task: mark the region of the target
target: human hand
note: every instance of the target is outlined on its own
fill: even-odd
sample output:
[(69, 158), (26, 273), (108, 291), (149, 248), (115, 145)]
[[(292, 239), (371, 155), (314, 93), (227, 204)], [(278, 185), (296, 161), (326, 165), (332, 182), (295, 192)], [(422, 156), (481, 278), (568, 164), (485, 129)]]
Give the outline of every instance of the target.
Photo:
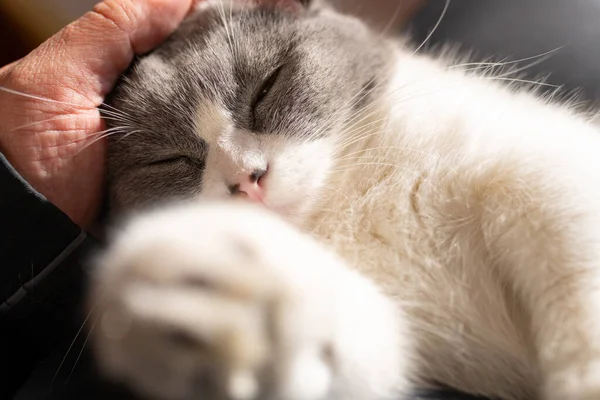
[(167, 37), (178, 25), (191, 7), (193, 0), (105, 0), (95, 6), (93, 10), (60, 31), (24, 58), (0, 69), (0, 150), (14, 167), (32, 186), (82, 227), (89, 228), (96, 217), (101, 204), (104, 179), (106, 145), (102, 135), (106, 128), (97, 108), (133, 59), (134, 55), (149, 51)]

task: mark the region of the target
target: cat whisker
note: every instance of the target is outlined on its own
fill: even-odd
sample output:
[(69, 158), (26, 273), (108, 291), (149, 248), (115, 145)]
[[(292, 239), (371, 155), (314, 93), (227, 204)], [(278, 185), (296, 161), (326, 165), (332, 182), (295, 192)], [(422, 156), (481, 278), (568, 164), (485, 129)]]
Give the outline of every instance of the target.
[(341, 172), (346, 171), (349, 169), (354, 168), (358, 166), (372, 166), (385, 167), (389, 167), (403, 171), (408, 171), (414, 173), (418, 173), (419, 171), (400, 165), (391, 163), (379, 162), (362, 162), (360, 163), (354, 163), (339, 167), (332, 170), (335, 172)]
[(398, 17), (401, 9), (403, 8), (402, 2), (398, 2), (398, 4), (393, 14), (392, 15), (384, 28), (379, 34), (380, 39), (384, 38), (392, 28)]
[[(384, 154), (359, 154), (361, 153), (365, 153), (369, 151), (381, 149), (397, 150), (403, 152), (408, 152), (421, 155), (438, 161), (441, 155), (434, 153), (408, 147), (384, 146), (383, 147), (369, 148), (363, 149), (335, 159), (334, 162), (348, 162), (354, 160), (362, 160), (370, 164), (368, 160), (372, 160), (380, 165), (386, 165), (385, 161), (389, 158)], [(339, 166), (343, 169), (359, 165), (366, 165), (362, 163), (351, 163)], [(455, 168), (451, 166), (444, 166), (445, 170), (455, 173), (457, 172)], [(493, 158), (479, 165), (482, 167), (490, 163), (495, 161)], [(395, 154), (391, 156), (397, 156)]]
[(80, 327), (64, 355), (50, 383), (50, 389), (53, 387), (57, 377), (61, 370), (67, 358), (86, 325), (88, 320), (89, 320), (95, 311), (98, 306), (97, 302), (90, 310), (86, 316)]
[(123, 112), (112, 106), (104, 102), (102, 102), (98, 107), (99, 111), (100, 109), (102, 113), (104, 111), (110, 111), (104, 109), (107, 108), (113, 111), (119, 112)]
[[(101, 114), (104, 113), (116, 117), (120, 117), (124, 120), (128, 116), (121, 111), (105, 103), (101, 103), (101, 107), (94, 107), (68, 102), (55, 100), (41, 96), (33, 95), (29, 94), (5, 87), (0, 86), (0, 91), (1, 91), (18, 96), (24, 97), (44, 102), (63, 105), (75, 108), (74, 113), (81, 111), (98, 110)], [(38, 124), (55, 120), (70, 118), (73, 114), (62, 114), (45, 120), (38, 121), (34, 121), (30, 123), (16, 127), (11, 131), (14, 131)], [(109, 110), (103, 109), (102, 107), (107, 107), (113, 110)]]
[(364, 157), (369, 155), (367, 154), (359, 155), (362, 153), (367, 153), (371, 151), (384, 150), (390, 150), (408, 151), (426, 156), (430, 156), (433, 154), (424, 150), (413, 149), (408, 147), (386, 146), (379, 147), (372, 147), (359, 150), (345, 155), (341, 157), (335, 159), (335, 161), (340, 161), (344, 160), (353, 156), (357, 156)]
[[(367, 106), (357, 111), (353, 117), (346, 122), (352, 124), (347, 127), (349, 128), (361, 122), (366, 118), (375, 114), (379, 112), (379, 110), (376, 110), (368, 114), (364, 115), (364, 112), (375, 107), (380, 106), (380, 103), (374, 102)], [(411, 86), (426, 82), (433, 78), (427, 78), (429, 79), (418, 80), (412, 81), (393, 90), (384, 94), (381, 100), (385, 100), (385, 98), (390, 97), (400, 91), (405, 90)], [(358, 121), (355, 121), (360, 118), (363, 118)]]
[(125, 139), (131, 135), (135, 133), (143, 132), (143, 130), (139, 129), (141, 130), (135, 130), (128, 132), (124, 135), (123, 136), (123, 137), (119, 139), (119, 141)]
[(128, 127), (132, 127), (140, 124), (139, 123), (139, 122), (125, 118), (107, 116), (109, 117), (103, 117), (103, 119), (111, 129), (112, 128), (119, 126)]
[(347, 139), (341, 142), (333, 149), (336, 154), (338, 154), (344, 151), (348, 148), (357, 143), (365, 140), (379, 135), (383, 133), (389, 132), (389, 128), (385, 129), (366, 129), (358, 131)]
[(114, 134), (127, 131), (131, 127), (127, 126), (117, 126), (109, 128), (108, 128), (104, 130), (92, 133), (92, 134), (86, 136), (85, 139), (92, 138), (96, 138), (100, 136), (107, 136), (111, 134)]
[[(351, 135), (350, 137), (345, 139), (337, 145), (336, 150), (347, 147), (365, 138), (378, 134), (377, 132), (367, 135), (360, 135), (371, 126), (383, 121), (385, 119), (381, 119), (376, 121), (370, 122), (360, 127), (356, 130), (352, 130), (345, 133), (345, 135)], [(490, 80), (496, 80), (513, 82), (544, 86), (557, 88), (558, 90), (559, 87), (541, 82), (532, 81), (523, 79), (500, 77), (491, 77), (479, 77), (475, 79)], [(437, 93), (442, 90), (451, 88), (453, 86), (444, 88), (418, 94), (407, 99), (402, 99), (395, 105), (398, 105), (405, 101), (411, 100), (420, 96)], [(355, 121), (351, 126), (357, 125), (366, 119), (368, 119), (370, 115), (377, 113), (373, 112)], [(353, 137), (352, 133), (357, 133), (356, 138)], [(355, 119), (357, 119), (360, 115), (358, 114)]]
[(494, 80), (511, 82), (516, 83), (520, 83), (533, 85), (538, 86), (549, 87), (557, 89), (561, 89), (561, 86), (532, 80), (512, 78), (496, 77), (484, 77), (482, 78), (474, 78), (477, 79), (481, 79)]
[[(363, 122), (365, 120), (371, 117), (380, 113), (385, 115), (376, 120), (383, 121), (388, 119), (385, 109), (380, 102), (374, 102), (359, 110), (355, 111), (353, 115), (348, 119), (344, 122), (345, 130), (349, 130)], [(390, 96), (396, 92), (396, 90), (390, 92), (385, 95), (382, 95), (382, 100)]]
[[(540, 81), (530, 80), (526, 79), (512, 78), (493, 76), (472, 76), (468, 79), (473, 79), (493, 81), (495, 80), (502, 81), (521, 83), (529, 85), (549, 87), (557, 89), (560, 89), (560, 86), (550, 84)], [(462, 82), (458, 82), (454, 85), (450, 85), (442, 87), (432, 91), (429, 91), (416, 95), (419, 96), (437, 93), (441, 90), (447, 90), (455, 88), (463, 84)], [(399, 88), (389, 93), (388, 95), (393, 94), (398, 91), (403, 90), (412, 85), (425, 82), (429, 79), (420, 81), (414, 81), (402, 86)], [(415, 97), (411, 97), (408, 99), (412, 99)], [(399, 102), (394, 105), (399, 105)], [(406, 101), (403, 99), (401, 102)]]
[[(359, 90), (356, 94), (351, 97), (347, 103), (348, 106), (352, 105), (353, 107), (361, 102), (364, 98), (378, 89), (386, 82), (382, 80), (365, 92), (363, 93), (363, 90)], [(362, 114), (366, 111), (372, 108), (379, 106), (381, 104), (378, 102), (373, 102), (368, 105), (355, 112), (355, 115), (348, 119), (347, 123), (353, 123), (357, 118), (361, 118)], [(389, 97), (394, 94), (398, 91), (404, 89), (409, 86), (413, 84), (422, 83), (419, 81), (415, 81), (389, 92), (382, 95), (382, 99)], [(387, 71), (384, 69), (375, 74), (377, 75), (368, 82), (372, 83), (374, 81)], [(357, 99), (361, 94), (363, 94), (361, 97)]]
[(490, 62), (472, 62), (457, 64), (452, 65), (447, 67), (447, 69), (462, 68), (467, 67), (478, 66), (482, 66), (503, 67), (509, 65), (516, 64), (536, 59), (547, 56), (562, 50), (566, 46), (560, 46), (552, 50), (532, 56), (515, 60), (508, 61)]
[(68, 114), (61, 114), (47, 119), (36, 121), (31, 122), (17, 127), (10, 130), (9, 132), (13, 132), (17, 131), (40, 124), (53, 121), (64, 119), (72, 118), (72, 115)]
[(103, 116), (102, 119), (106, 121), (111, 121), (119, 123), (125, 123), (133, 125), (137, 122), (133, 121), (119, 117)]
[[(352, 108), (358, 104), (362, 101), (369, 95), (382, 86), (385, 80), (380, 80), (367, 91), (359, 90), (346, 102), (346, 105)], [(384, 68), (377, 73), (374, 77), (369, 80), (368, 85), (370, 85), (374, 82), (385, 73), (388, 71)], [(367, 106), (362, 108), (359, 112), (370, 108), (376, 106), (377, 103), (373, 102)], [(350, 117), (350, 120), (347, 122), (352, 122), (353, 117)], [(357, 97), (363, 94), (360, 98)]]
[(386, 131), (382, 131), (376, 130), (376, 131), (368, 133), (363, 132), (359, 132), (359, 134), (354, 137), (352, 137), (348, 140), (342, 142), (335, 147), (333, 148), (334, 152), (337, 152), (342, 150), (358, 142), (368, 138), (371, 137), (381, 135), (379, 134)]
[[(501, 79), (511, 75), (523, 71), (548, 59), (551, 55), (564, 47), (562, 46), (539, 55), (505, 63), (473, 63), (457, 64), (447, 68), (456, 68), (460, 66), (473, 65), (490, 65), (495, 66), (502, 65), (506, 65), (518, 62), (526, 61), (532, 59), (538, 59), (534, 62), (526, 65), (517, 69), (498, 76), (480, 76), (479, 79), (500, 80), (498, 81), (505, 80), (511, 82), (516, 82), (541, 86), (559, 88), (558, 86), (549, 84), (542, 82), (516, 78), (506, 79)], [(358, 111), (355, 115), (348, 120), (348, 123), (360, 123), (364, 118), (356, 122), (356, 119), (361, 117), (361, 113), (378, 105), (377, 103), (372, 103)], [(390, 96), (401, 90), (405, 90), (408, 86), (423, 83), (423, 81), (413, 81), (384, 95), (385, 97)], [(357, 104), (366, 96), (381, 85), (380, 81), (378, 84), (364, 94), (361, 98), (357, 100)], [(358, 94), (352, 97), (351, 101), (353, 101), (361, 91)], [(469, 72), (470, 70), (466, 68), (465, 72)], [(479, 68), (475, 68), (471, 70), (479, 70)]]
[(75, 361), (71, 370), (65, 382), (65, 386), (68, 385), (72, 375), (74, 372), (79, 362), (88, 342), (95, 328), (97, 323), (100, 319), (99, 315), (94, 321), (88, 332)]
[(349, 126), (344, 127), (343, 131), (345, 135), (353, 135), (356, 131), (360, 131), (365, 128), (371, 127), (371, 126), (379, 124), (383, 125), (389, 118), (386, 116), (379, 117), (376, 119), (368, 121), (371, 117), (378, 115), (379, 111), (377, 111), (366, 115), (360, 120), (353, 124)]
[[(415, 54), (426, 44), (437, 29), (445, 16), (450, 4), (450, 0), (446, 0), (444, 8), (440, 16), (433, 29), (421, 44), (417, 48), (413, 53), (413, 55)], [(383, 82), (384, 81), (380, 81), (374, 86), (369, 90), (363, 94), (363, 96), (358, 99), (355, 104), (359, 103), (367, 96), (380, 87)], [(376, 76), (370, 81), (369, 85), (375, 80), (381, 76), (385, 71), (385, 69), (376, 74)], [(388, 25), (393, 23), (393, 22), (397, 16), (398, 11), (399, 13), (400, 5), (396, 10), (395, 14), (392, 19)], [(362, 93), (361, 89), (357, 94), (352, 97), (349, 104), (352, 104), (352, 102), (356, 97)], [(383, 38), (383, 35), (379, 36)]]
[[(360, 90), (347, 101), (347, 106), (353, 108), (357, 105), (376, 90), (380, 88), (385, 82), (384, 80), (380, 80), (367, 91)], [(385, 68), (380, 71), (372, 78), (369, 80), (368, 84), (370, 85), (385, 73), (388, 71)], [(360, 113), (378, 105), (378, 102), (373, 102), (368, 105), (360, 109), (357, 113), (361, 114)], [(351, 116), (348, 122), (352, 122), (353, 118)], [(356, 98), (362, 94), (362, 96), (358, 99)]]
[(115, 108), (116, 109), (112, 110), (99, 109), (100, 113), (102, 117), (109, 116), (117, 118), (127, 119), (131, 119), (130, 115), (122, 111)]
[(387, 122), (388, 118), (387, 116), (383, 116), (374, 120), (361, 125), (361, 123), (380, 113), (381, 113), (380, 109), (365, 115), (361, 119), (356, 121), (352, 124), (345, 127), (344, 131), (347, 136), (353, 133), (358, 129), (362, 129), (363, 127), (367, 127), (373, 125), (379, 124), (386, 125), (382, 123)]
[(388, 127), (387, 121), (388, 121), (387, 117), (381, 117), (365, 123), (362, 125), (352, 124), (355, 126), (349, 127), (344, 127), (341, 131), (342, 136), (342, 140), (336, 144), (336, 150), (342, 150), (351, 144), (350, 142), (355, 143), (355, 139), (356, 139), (369, 132), (385, 131)]
[[(344, 139), (338, 143), (334, 149), (337, 151), (341, 151), (353, 144), (361, 140), (380, 133), (388, 132), (392, 129), (386, 126), (388, 125), (383, 125), (379, 128), (377, 125), (387, 121), (387, 117), (385, 117), (354, 128), (350, 130), (345, 130), (341, 132), (344, 137)], [(371, 125), (375, 125), (374, 129)]]
[[(368, 110), (381, 105), (379, 102), (373, 102), (367, 106), (357, 111), (354, 116), (349, 119), (346, 123), (351, 124), (347, 127), (349, 128), (361, 122), (366, 118), (375, 114), (379, 112), (379, 109), (366, 115), (362, 114)], [(427, 78), (429, 79), (418, 80), (412, 81), (393, 90), (382, 95), (382, 98), (379, 100), (385, 100), (385, 98), (390, 97), (400, 91), (405, 90), (411, 86), (427, 82), (433, 78)], [(380, 86), (382, 83), (381, 81), (376, 87)], [(359, 121), (355, 121), (360, 118), (363, 117)], [(375, 91), (375, 88), (371, 89)]]
[[(548, 59), (550, 57), (546, 57), (526, 65), (522, 67), (513, 69), (501, 74), (494, 75), (494, 70), (501, 67), (490, 66), (486, 68), (480, 67), (465, 69), (462, 71), (466, 73), (473, 72), (477, 72), (479, 76), (475, 76), (475, 78), (484, 78), (501, 80), (506, 77), (522, 72)], [(535, 83), (533, 81), (529, 81), (524, 79), (520, 79), (522, 83)], [(535, 84), (538, 85), (545, 85), (549, 86), (549, 84), (542, 82), (537, 81)], [(517, 78), (513, 78), (516, 80)]]
[(382, 133), (389, 132), (391, 128), (383, 127), (378, 127), (372, 128), (369, 126), (362, 127), (356, 128), (351, 132), (353, 133), (343, 136), (346, 136), (342, 141), (338, 142), (334, 148), (334, 153), (339, 153), (343, 151), (352, 145), (358, 142), (371, 137), (376, 136)]
[(332, 186), (326, 185), (325, 185), (320, 186), (324, 189), (329, 190), (335, 192), (345, 198), (345, 200), (349, 203), (351, 202), (348, 196), (347, 196), (339, 189)]
[[(553, 52), (558, 50), (554, 50), (551, 54), (550, 51), (548, 54), (540, 57), (536, 60), (532, 61), (532, 62), (500, 75), (496, 76), (498, 78), (504, 77), (516, 74), (524, 71), (545, 61), (552, 57), (554, 54)], [(562, 47), (558, 48), (561, 49)]]
[(83, 141), (87, 141), (91, 138), (94, 138), (89, 143), (85, 144), (74, 153), (73, 156), (74, 157), (78, 155), (86, 149), (96, 143), (100, 141), (105, 139), (110, 136), (119, 133), (124, 133), (124, 127), (114, 127), (116, 128), (111, 128), (104, 131), (98, 132), (81, 139), (75, 140), (70, 142), (70, 144), (77, 143)]
[(421, 44), (414, 50), (413, 55), (417, 54), (425, 45), (431, 38), (441, 24), (441, 23), (445, 16), (449, 8), (450, 2), (450, 0), (445, 0), (445, 4), (441, 14), (436, 23), (432, 29)]
[(64, 105), (81, 109), (93, 109), (97, 107), (85, 106), (80, 105), (82, 104), (78, 104), (62, 101), (56, 100), (40, 96), (29, 94), (12, 89), (0, 85), (0, 91), (19, 96), (31, 99), (45, 102), (50, 103)]
[(66, 146), (79, 143), (81, 142), (85, 142), (93, 138), (99, 140), (101, 140), (113, 134), (123, 133), (113, 128), (111, 128), (106, 130), (93, 133), (81, 138), (75, 139), (69, 141), (59, 145), (55, 145), (54, 147), (59, 146)]
[[(449, 90), (461, 86), (462, 82), (458, 82), (453, 85), (448, 85), (441, 88), (437, 88), (434, 90), (430, 90), (412, 95), (412, 96), (400, 99), (392, 105), (393, 107), (398, 106), (405, 102), (412, 100), (419, 97), (426, 96), (438, 93), (444, 90)], [(557, 89), (561, 88), (558, 86), (536, 81), (512, 78), (500, 78), (496, 80), (520, 83), (539, 86), (544, 86), (551, 87)], [(471, 77), (471, 79), (475, 79), (492, 81), (496, 79), (493, 77)]]

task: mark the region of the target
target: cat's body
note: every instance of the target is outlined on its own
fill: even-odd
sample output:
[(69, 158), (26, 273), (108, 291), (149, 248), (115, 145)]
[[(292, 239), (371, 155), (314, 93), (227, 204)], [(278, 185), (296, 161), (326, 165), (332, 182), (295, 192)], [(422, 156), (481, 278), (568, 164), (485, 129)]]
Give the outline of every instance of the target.
[[(383, 109), (393, 108), (380, 132), (388, 134), (369, 136), (350, 151), (344, 176), (323, 204), (323, 211), (308, 222), (309, 231), (348, 258), (350, 265), (371, 278), (402, 305), (415, 332), (421, 370), (439, 382), (468, 391), (509, 398), (537, 398), (531, 390), (541, 383), (534, 342), (530, 339), (528, 306), (518, 292), (535, 285), (552, 286), (566, 274), (550, 264), (564, 251), (570, 252), (579, 245), (580, 235), (590, 235), (585, 241), (592, 241), (597, 232), (593, 222), (600, 214), (600, 210), (590, 212), (582, 226), (575, 227), (585, 208), (591, 210), (597, 208), (600, 192), (591, 186), (600, 176), (595, 160), (600, 138), (595, 128), (565, 109), (544, 104), (526, 94), (516, 94), (488, 77), (466, 77), (463, 71), (449, 71), (442, 62), (414, 56), (408, 50), (400, 60), (390, 91), (397, 91), (385, 99)], [(530, 255), (512, 271), (499, 263), (502, 253), (523, 255), (527, 247), (540, 258)], [(559, 310), (547, 310), (545, 301), (533, 312), (546, 313), (549, 325), (543, 331), (557, 330), (564, 321)], [(567, 295), (556, 284), (557, 296)], [(557, 254), (552, 250), (558, 246), (566, 246)], [(514, 273), (524, 277), (508, 277)]]
[[(239, 104), (209, 96), (186, 96), (173, 89), (153, 104), (158, 89), (150, 81), (156, 78), (164, 87), (172, 76), (186, 71), (186, 63), (167, 65), (178, 49), (189, 57), (190, 51), (169, 43), (160, 59), (149, 57), (114, 104), (138, 123), (131, 128), (141, 131), (111, 145), (113, 204), (126, 210), (146, 201), (174, 197), (224, 200), (242, 191), (282, 216), (289, 224), (253, 207), (223, 204), (185, 205), (153, 211), (130, 224), (100, 261), (99, 279), (91, 301), (108, 315), (105, 329), (94, 336), (100, 362), (108, 373), (147, 394), (175, 399), (206, 392), (206, 368), (218, 374), (217, 386), (243, 398), (253, 392), (253, 382), (274, 390), (284, 400), (332, 398), (370, 400), (392, 397), (416, 385), (442, 384), (473, 393), (508, 399), (600, 399), (600, 211), (600, 133), (585, 118), (563, 106), (555, 106), (528, 93), (509, 89), (500, 81), (415, 54), (393, 40), (381, 40), (354, 21), (324, 12), (325, 17), (290, 14), (314, 31), (318, 44), (306, 47), (315, 60), (302, 61), (273, 89), (281, 102), (302, 99), (285, 109), (262, 109), (271, 119), (258, 117), (258, 133), (250, 129)], [(245, 50), (254, 37), (233, 16), (228, 25), (228, 38)], [(203, 158), (192, 168), (166, 151), (153, 161), (151, 153), (160, 153), (170, 145), (180, 153), (184, 142), (187, 158), (196, 150)], [(278, 18), (260, 34), (268, 45), (287, 36)], [(159, 126), (170, 129), (171, 117), (188, 121), (172, 128), (185, 133), (162, 140)], [(192, 56), (219, 58), (221, 49), (206, 48)], [(326, 40), (339, 34), (345, 59)], [(188, 75), (174, 79), (183, 94), (191, 85)], [(164, 115), (156, 122), (143, 120), (143, 111)], [(240, 83), (230, 87), (235, 98), (246, 96)], [(253, 57), (268, 59), (260, 42)], [(372, 46), (353, 55), (347, 46)], [(198, 113), (180, 112), (188, 100)], [(235, 79), (252, 82), (252, 73), (242, 78), (233, 67)], [(242, 179), (266, 169), (249, 184)], [(133, 142), (135, 135), (144, 135), (146, 143)], [(310, 91), (293, 91), (304, 82)], [(324, 98), (321, 104), (302, 93)], [(228, 91), (225, 85), (204, 90)], [(330, 33), (327, 24), (340, 25)]]

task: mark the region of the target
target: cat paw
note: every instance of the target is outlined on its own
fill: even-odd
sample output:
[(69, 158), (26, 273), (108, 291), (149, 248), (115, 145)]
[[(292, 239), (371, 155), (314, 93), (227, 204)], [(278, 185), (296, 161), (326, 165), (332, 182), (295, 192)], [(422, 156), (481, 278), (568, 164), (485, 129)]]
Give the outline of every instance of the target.
[(320, 274), (318, 265), (336, 261), (313, 243), (266, 213), (235, 206), (195, 206), (148, 214), (128, 225), (99, 261), (89, 305), (99, 320), (92, 336), (97, 362), (105, 374), (152, 398), (176, 399), (201, 398), (223, 398), (247, 400), (270, 394), (284, 400), (314, 400), (323, 398), (330, 388), (335, 360), (332, 343), (336, 322), (335, 303), (330, 280)]

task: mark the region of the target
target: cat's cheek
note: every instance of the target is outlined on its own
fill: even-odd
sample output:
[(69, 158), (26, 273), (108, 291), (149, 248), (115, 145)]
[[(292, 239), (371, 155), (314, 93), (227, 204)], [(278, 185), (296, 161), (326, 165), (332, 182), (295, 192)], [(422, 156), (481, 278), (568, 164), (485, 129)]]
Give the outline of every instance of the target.
[(265, 183), (265, 188), (267, 193), (266, 202), (269, 207), (278, 212), (297, 215), (309, 212), (316, 200), (322, 196), (324, 189), (333, 169), (333, 144), (328, 139), (320, 139), (296, 143), (290, 143), (288, 138), (288, 143), (281, 143), (277, 146), (272, 146), (269, 156), (271, 168)]
[(210, 200), (227, 198), (231, 196), (230, 195), (224, 182), (220, 175), (213, 173), (212, 174), (212, 170), (207, 168), (204, 173), (203, 178), (202, 184), (202, 188), (197, 198), (202, 199), (208, 199)]
[(202, 189), (197, 197), (202, 200), (206, 199), (210, 200), (230, 198), (231, 196), (226, 180), (224, 176), (227, 171), (231, 176), (235, 173), (235, 168), (231, 166), (232, 162), (225, 162), (222, 157), (218, 157), (215, 151), (209, 151), (205, 161), (206, 161), (202, 179)]

